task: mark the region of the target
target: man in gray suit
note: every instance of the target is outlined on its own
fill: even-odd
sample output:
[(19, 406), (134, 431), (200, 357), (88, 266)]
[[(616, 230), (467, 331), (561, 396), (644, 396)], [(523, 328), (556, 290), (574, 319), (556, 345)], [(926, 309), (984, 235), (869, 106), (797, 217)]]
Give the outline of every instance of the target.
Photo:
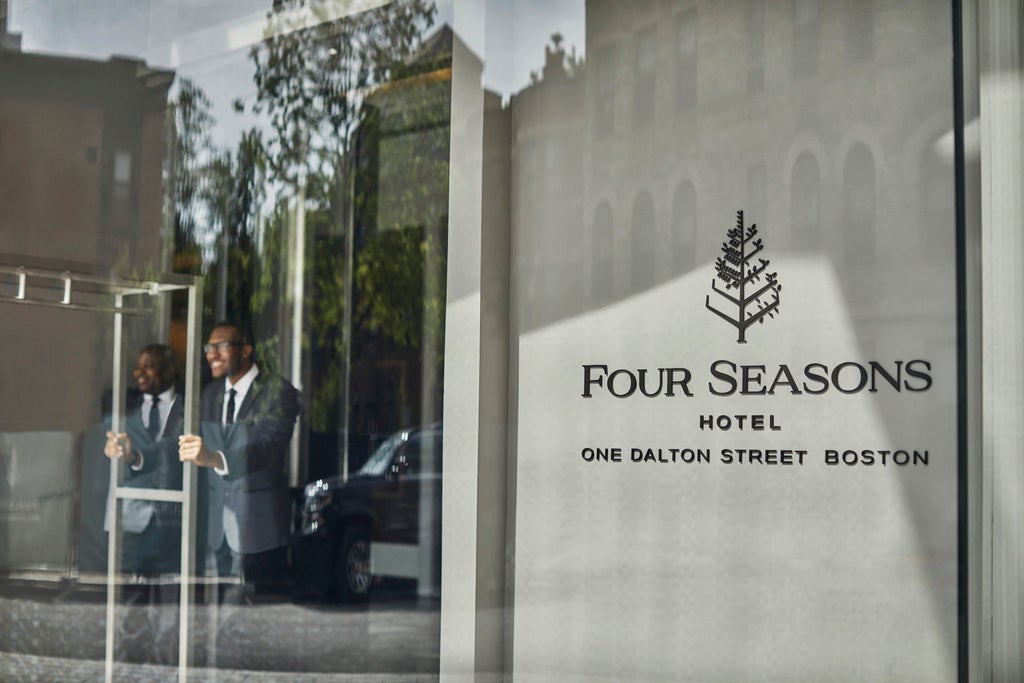
[[(133, 375), (143, 403), (127, 415), (123, 432), (116, 434), (107, 430), (104, 452), (110, 458), (123, 458), (125, 462), (124, 486), (170, 490), (180, 490), (182, 485), (182, 466), (176, 455), (177, 437), (181, 434), (182, 402), (175, 388), (177, 376), (173, 353), (167, 345), (151, 344), (141, 349), (137, 357)], [(180, 507), (172, 503), (129, 499), (122, 502), (122, 526), (123, 532), (122, 569), (127, 572), (147, 576), (178, 572), (180, 568), (180, 538), (181, 526)], [(105, 529), (109, 529), (109, 520), (105, 520)]]
[[(177, 656), (177, 606), (179, 594), (177, 580), (163, 575), (180, 573), (181, 509), (177, 503), (127, 499), (122, 502), (122, 570), (146, 579), (135, 586), (126, 587), (122, 599), (125, 607), (142, 606), (142, 610), (126, 610), (119, 619), (121, 657), (143, 657), (155, 663), (173, 664)], [(183, 467), (177, 456), (178, 438), (182, 431), (183, 402), (175, 387), (177, 373), (172, 350), (167, 345), (151, 344), (141, 348), (132, 374), (143, 401), (126, 416), (123, 433), (107, 431), (104, 452), (107, 457), (124, 459), (124, 486), (170, 490), (181, 490)], [(104, 526), (109, 531), (109, 519)]]
[(207, 538), (209, 558), (215, 560), (218, 574), (242, 577), (247, 598), (269, 587), (284, 584), (287, 574), (287, 549), (290, 527), (290, 497), (287, 484), (286, 468), (290, 441), (299, 409), (299, 392), (283, 378), (262, 370), (255, 361), (253, 339), (246, 326), (232, 322), (221, 322), (215, 326), (204, 349), (214, 380), (201, 392), (200, 435), (186, 434), (179, 437), (179, 458), (203, 467), (207, 485)]

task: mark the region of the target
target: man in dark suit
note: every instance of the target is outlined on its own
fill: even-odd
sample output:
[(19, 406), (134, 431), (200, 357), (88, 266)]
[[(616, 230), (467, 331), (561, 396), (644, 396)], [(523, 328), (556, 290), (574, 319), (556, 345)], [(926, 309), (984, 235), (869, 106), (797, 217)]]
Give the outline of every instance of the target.
[[(104, 452), (110, 458), (124, 458), (124, 486), (172, 490), (180, 490), (182, 485), (182, 466), (176, 456), (177, 438), (181, 434), (182, 402), (175, 388), (177, 373), (172, 351), (167, 345), (151, 344), (141, 349), (137, 357), (133, 375), (143, 401), (127, 415), (123, 432), (116, 434), (107, 430)], [(127, 499), (122, 504), (122, 526), (123, 534), (122, 569), (127, 572), (150, 577), (180, 571), (180, 541), (181, 525), (180, 506), (173, 503)], [(109, 519), (104, 526), (109, 529)]]
[(209, 557), (215, 560), (218, 574), (242, 577), (247, 596), (284, 581), (287, 574), (287, 547), (290, 529), (290, 500), (286, 472), (289, 445), (299, 409), (299, 392), (283, 378), (261, 370), (255, 362), (253, 340), (248, 328), (238, 323), (222, 322), (215, 326), (204, 349), (214, 381), (201, 392), (200, 435), (186, 434), (179, 437), (179, 458), (202, 467), (207, 483), (207, 537)]

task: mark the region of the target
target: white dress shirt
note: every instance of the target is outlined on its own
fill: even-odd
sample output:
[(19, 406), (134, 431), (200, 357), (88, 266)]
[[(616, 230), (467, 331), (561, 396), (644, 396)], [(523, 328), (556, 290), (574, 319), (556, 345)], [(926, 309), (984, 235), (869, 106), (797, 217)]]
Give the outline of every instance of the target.
[[(160, 423), (157, 438), (163, 435), (166, 428), (167, 423), (173, 403), (176, 398), (175, 388), (171, 387), (158, 395), (159, 401), (157, 405)], [(149, 429), (149, 422), (150, 412), (153, 402), (153, 395), (146, 393), (144, 396), (140, 416), (144, 427)], [(136, 451), (135, 462), (131, 465), (131, 469), (135, 471), (141, 470), (143, 466), (143, 456), (141, 451)]]
[[(162, 435), (165, 429), (170, 413), (172, 404), (175, 399), (175, 389), (172, 387), (158, 395), (159, 401), (157, 405), (160, 420), (159, 429), (157, 433), (158, 437)], [(154, 397), (148, 393), (144, 395), (141, 412), (141, 416), (144, 427), (149, 428), (149, 420), (150, 412)]]
[(231, 416), (233, 423), (237, 417), (238, 412), (255, 379), (259, 373), (259, 367), (254, 363), (250, 368), (234, 385), (228, 377), (225, 382), (225, 390), (222, 413), (222, 424), (227, 424), (227, 408), (230, 390), (234, 389), (236, 393), (235, 398), (235, 413)]

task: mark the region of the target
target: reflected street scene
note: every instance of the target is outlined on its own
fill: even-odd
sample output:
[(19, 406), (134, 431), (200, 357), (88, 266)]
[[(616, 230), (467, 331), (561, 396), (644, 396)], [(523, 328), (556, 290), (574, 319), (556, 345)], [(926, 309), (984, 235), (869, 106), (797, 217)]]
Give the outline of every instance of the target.
[(180, 669), (263, 672), (437, 674), (439, 665), (441, 433), (453, 31), (451, 6), (418, 0), (379, 3), (243, 1), (226, 3), (118, 2), (83, 8), (3, 0), (0, 60), (0, 281), (5, 299), (3, 357), (28, 359), (2, 371), (2, 549), (4, 638), (0, 640), (5, 680), (86, 676), (172, 680)]

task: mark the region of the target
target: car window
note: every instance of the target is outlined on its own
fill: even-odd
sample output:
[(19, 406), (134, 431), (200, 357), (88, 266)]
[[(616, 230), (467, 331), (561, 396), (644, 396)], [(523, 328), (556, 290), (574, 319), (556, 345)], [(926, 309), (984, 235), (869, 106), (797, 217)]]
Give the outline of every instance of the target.
[(406, 464), (404, 471), (406, 474), (435, 473), (440, 471), (441, 459), (441, 435), (434, 433), (413, 435), (400, 450), (398, 456), (403, 459)]
[(421, 454), (421, 440), (418, 436), (410, 439), (400, 451), (399, 456), (400, 460), (405, 463), (404, 473), (409, 474), (416, 474), (420, 472)]
[(380, 476), (384, 474), (392, 461), (392, 457), (398, 447), (402, 442), (402, 437), (403, 433), (400, 432), (393, 435), (383, 442), (358, 471), (358, 475), (376, 476)]

